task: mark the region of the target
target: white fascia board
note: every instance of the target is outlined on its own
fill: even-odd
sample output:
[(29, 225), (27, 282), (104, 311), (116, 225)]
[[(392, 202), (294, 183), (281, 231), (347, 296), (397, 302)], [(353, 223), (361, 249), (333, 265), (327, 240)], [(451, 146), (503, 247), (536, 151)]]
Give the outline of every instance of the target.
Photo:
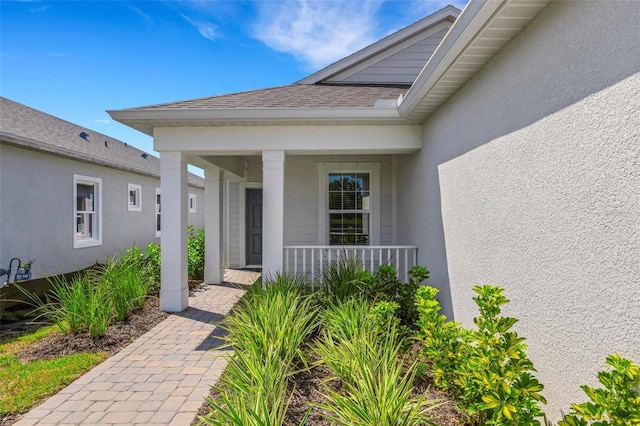
[(452, 67), (467, 45), (473, 41), (495, 14), (506, 2), (495, 0), (491, 1), (471, 0), (467, 5), (423, 69), (410, 89), (400, 103), (399, 108), (400, 114), (404, 117), (408, 117), (450, 67)]
[(456, 7), (449, 5), (428, 16), (352, 54), (326, 67), (307, 77), (296, 82), (296, 84), (315, 84), (342, 72), (351, 67), (377, 54), (425, 29), (450, 17), (456, 19), (460, 12)]
[(390, 119), (401, 119), (396, 106), (386, 106), (384, 107), (356, 107), (352, 108), (344, 107), (310, 108), (299, 107), (291, 108), (213, 108), (191, 109), (157, 109), (139, 109), (107, 111), (112, 118), (117, 121), (140, 120), (219, 120), (223, 121), (234, 120), (253, 120), (258, 119), (265, 120), (302, 119), (307, 120), (320, 119), (324, 120), (334, 118), (339, 121), (346, 118), (373, 119), (385, 118)]
[(180, 151), (195, 155), (244, 155), (272, 150), (283, 151), (293, 154), (313, 154), (370, 153), (374, 154), (391, 153), (406, 153), (415, 152), (422, 148), (422, 128), (418, 125), (366, 125), (362, 126), (348, 125), (320, 125), (316, 126), (237, 126), (215, 127), (163, 127), (154, 129), (154, 149), (159, 152), (168, 151)]

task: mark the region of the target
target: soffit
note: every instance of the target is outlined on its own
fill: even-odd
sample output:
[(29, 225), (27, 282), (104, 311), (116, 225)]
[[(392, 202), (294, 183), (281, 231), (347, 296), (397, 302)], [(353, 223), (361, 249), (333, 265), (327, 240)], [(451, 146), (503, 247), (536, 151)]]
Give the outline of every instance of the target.
[(550, 2), (550, 0), (510, 0), (501, 2), (473, 2), (468, 5), (423, 70), (414, 84), (400, 104), (400, 113), (413, 123), (421, 123), (444, 103), (476, 74), (535, 18)]

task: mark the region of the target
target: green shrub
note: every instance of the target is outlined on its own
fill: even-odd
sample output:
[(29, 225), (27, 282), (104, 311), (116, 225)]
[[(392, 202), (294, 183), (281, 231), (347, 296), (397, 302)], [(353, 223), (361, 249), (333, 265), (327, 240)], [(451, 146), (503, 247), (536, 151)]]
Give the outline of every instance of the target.
[(144, 259), (142, 252), (139, 248), (134, 246), (119, 257), (114, 257), (104, 265), (101, 271), (99, 285), (107, 290), (111, 299), (117, 320), (124, 321), (134, 309), (143, 307), (148, 291), (151, 280), (148, 272), (143, 263)]
[(144, 262), (145, 269), (150, 281), (148, 291), (149, 295), (159, 295), (161, 279), (161, 246), (152, 242), (147, 247)]
[(440, 313), (441, 306), (436, 297), (439, 290), (429, 286), (423, 286), (417, 289), (415, 296), (415, 304), (418, 316), (416, 323), (417, 327), (417, 336), (424, 344), (424, 352), (427, 358), (432, 361), (432, 375), (436, 386), (445, 389), (453, 389), (457, 370), (466, 361), (468, 344), (470, 337), (470, 333), (462, 328), (459, 323), (447, 320), (445, 316)]
[(358, 296), (363, 294), (366, 288), (370, 287), (372, 278), (371, 274), (367, 271), (363, 269), (362, 264), (357, 258), (346, 252), (322, 269), (320, 276), (321, 285), (320, 290), (322, 297), (326, 300), (336, 302), (344, 301), (352, 297)]
[(544, 388), (530, 372), (535, 370), (531, 361), (526, 357), (524, 338), (518, 337), (517, 333), (510, 330), (518, 319), (500, 316), (502, 305), (509, 301), (503, 294), (504, 289), (488, 285), (482, 287), (476, 286), (472, 289), (479, 295), (473, 299), (479, 307), (480, 315), (473, 320), (478, 329), (474, 334), (474, 341), (467, 346), (468, 360), (458, 368), (454, 382), (459, 391), (460, 406), (472, 414), (479, 414), (482, 419), (486, 419), (485, 424), (498, 425), (540, 425), (540, 421), (535, 418), (544, 416), (537, 402), (547, 403), (539, 392)]
[(378, 268), (371, 281), (371, 286), (368, 292), (368, 298), (376, 300), (383, 300), (397, 302), (399, 307), (396, 314), (403, 324), (407, 326), (413, 326), (418, 318), (418, 312), (414, 303), (416, 291), (420, 288), (423, 281), (428, 278), (429, 272), (427, 268), (420, 266), (414, 266), (409, 271), (409, 282), (403, 283), (398, 279), (396, 270), (393, 266), (387, 265), (383, 265)]
[(273, 281), (255, 284), (247, 293), (232, 315), (225, 320), (224, 327), (229, 333), (225, 338), (225, 346), (233, 349), (234, 354), (220, 382), (222, 386), (216, 387), (220, 394), (219, 398), (207, 400), (211, 410), (210, 414), (201, 418), (203, 422), (213, 425), (282, 425), (288, 402), (286, 397), (288, 384), (287, 379), (292, 375), (294, 363), (304, 355), (299, 346), (315, 326), (316, 311), (311, 307), (311, 298), (304, 294), (299, 279), (286, 275), (280, 275)]
[(318, 406), (328, 412), (327, 418), (338, 425), (367, 425), (371, 426), (431, 424), (426, 416), (426, 412), (435, 404), (431, 401), (425, 401), (423, 396), (419, 398), (410, 397), (416, 372), (415, 364), (403, 373), (403, 364), (399, 356), (402, 339), (399, 334), (392, 314), (395, 306), (388, 302), (384, 302), (372, 313), (366, 300), (362, 299), (351, 299), (344, 302), (330, 305), (322, 317), (323, 330), (314, 350), (342, 383), (342, 389), (338, 391), (325, 387), (326, 401)]
[(188, 274), (189, 279), (196, 280), (204, 280), (205, 255), (205, 232), (203, 227), (196, 231), (195, 232), (193, 226), (189, 225), (188, 230), (187, 252)]
[(47, 278), (53, 289), (44, 296), (44, 300), (18, 285), (15, 287), (28, 297), (38, 314), (36, 321), (43, 319), (53, 322), (64, 334), (73, 334), (83, 332), (88, 332), (92, 338), (96, 339), (105, 335), (109, 324), (112, 319), (112, 303), (108, 293), (100, 283), (99, 275), (92, 271), (75, 274), (70, 284), (63, 275)]
[(573, 404), (570, 413), (564, 416), (563, 420), (559, 422), (559, 426), (625, 426), (640, 425), (640, 396), (638, 389), (640, 382), (640, 367), (628, 359), (623, 358), (616, 354), (606, 357), (606, 364), (611, 367), (611, 371), (603, 371), (598, 373), (599, 382), (605, 387), (596, 389), (585, 385), (580, 387), (592, 401), (579, 404)]

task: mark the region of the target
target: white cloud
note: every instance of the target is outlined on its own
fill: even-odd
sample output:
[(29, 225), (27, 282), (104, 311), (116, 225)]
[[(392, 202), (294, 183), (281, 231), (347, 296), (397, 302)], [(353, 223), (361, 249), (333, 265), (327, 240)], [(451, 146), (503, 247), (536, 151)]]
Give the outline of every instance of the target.
[(192, 19), (185, 15), (186, 14), (181, 14), (184, 19), (191, 25), (198, 30), (199, 33), (204, 37), (212, 41), (216, 40), (220, 37), (217, 26), (214, 24), (205, 21)]
[(93, 121), (98, 123), (107, 124), (112, 124), (111, 120), (107, 119), (94, 119)]
[(376, 14), (383, 1), (360, 1), (346, 0), (336, 1), (289, 0), (281, 2), (258, 2), (258, 16), (254, 35), (272, 49), (291, 54), (306, 64), (312, 69), (317, 69), (344, 57), (377, 40), (376, 29)]
[(153, 19), (148, 15), (143, 12), (138, 8), (126, 2), (122, 3), (132, 11), (140, 17), (149, 24), (153, 22)]

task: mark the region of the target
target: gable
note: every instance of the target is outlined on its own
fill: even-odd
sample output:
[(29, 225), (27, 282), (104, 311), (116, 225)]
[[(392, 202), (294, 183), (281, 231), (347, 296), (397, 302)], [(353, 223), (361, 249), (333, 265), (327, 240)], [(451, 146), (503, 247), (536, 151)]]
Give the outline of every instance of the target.
[(415, 80), (453, 23), (445, 21), (430, 29), (398, 44), (355, 66), (341, 72), (323, 81), (325, 83), (344, 84), (402, 84), (411, 85)]
[(299, 81), (300, 84), (311, 84), (378, 85), (401, 85), (410, 86), (415, 80), (421, 71), (459, 15), (460, 11), (451, 5), (446, 7), (336, 62)]

